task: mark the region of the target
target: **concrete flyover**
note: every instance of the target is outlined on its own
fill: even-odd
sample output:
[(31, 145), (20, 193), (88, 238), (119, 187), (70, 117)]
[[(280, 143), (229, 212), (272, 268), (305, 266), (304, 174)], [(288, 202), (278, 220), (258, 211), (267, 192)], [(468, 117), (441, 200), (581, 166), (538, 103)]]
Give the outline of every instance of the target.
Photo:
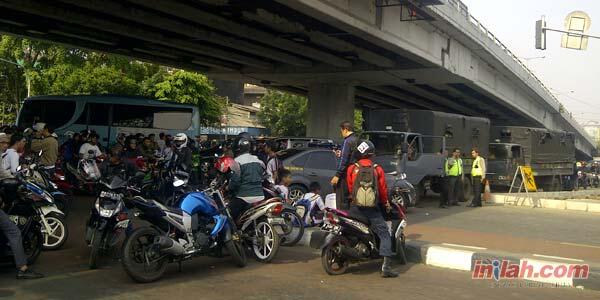
[(248, 82), (307, 95), (309, 99), (308, 135), (337, 137), (339, 121), (352, 118), (352, 107), (370, 108), (411, 108), (436, 110), (490, 118), (494, 124), (543, 127), (575, 132), (577, 148), (582, 156), (590, 156), (594, 150), (593, 142), (544, 85), (490, 32), (469, 14), (467, 7), (457, 0), (210, 0), (185, 1), (181, 0), (0, 0), (0, 31), (7, 33), (130, 56), (139, 59), (207, 73), (217, 79)]

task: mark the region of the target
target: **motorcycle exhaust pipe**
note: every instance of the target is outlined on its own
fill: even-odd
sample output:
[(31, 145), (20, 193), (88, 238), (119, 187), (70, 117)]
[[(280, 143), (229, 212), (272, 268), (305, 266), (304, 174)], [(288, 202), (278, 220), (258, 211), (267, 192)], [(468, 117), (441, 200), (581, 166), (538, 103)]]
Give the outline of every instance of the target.
[(342, 252), (343, 255), (354, 259), (360, 259), (364, 257), (359, 253), (357, 249), (353, 248), (345, 247), (343, 247), (341, 252)]
[(169, 254), (177, 256), (179, 255), (183, 255), (185, 252), (184, 246), (170, 238), (162, 236), (155, 237), (154, 242), (154, 243), (160, 246), (160, 251)]

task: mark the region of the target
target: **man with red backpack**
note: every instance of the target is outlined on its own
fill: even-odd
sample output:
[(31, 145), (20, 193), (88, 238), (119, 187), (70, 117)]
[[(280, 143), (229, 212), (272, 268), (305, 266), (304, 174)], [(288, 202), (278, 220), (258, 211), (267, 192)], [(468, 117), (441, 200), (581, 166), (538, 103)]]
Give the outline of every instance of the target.
[(388, 214), (391, 212), (391, 207), (388, 201), (387, 188), (385, 177), (385, 173), (382, 167), (373, 163), (370, 158), (374, 155), (375, 147), (370, 140), (359, 141), (356, 152), (360, 159), (348, 168), (347, 173), (347, 181), (348, 189), (351, 193), (351, 210), (356, 210), (370, 220), (370, 228), (380, 239), (379, 254), (384, 257), (381, 274), (385, 278), (397, 277), (399, 273), (392, 271), (392, 242), (388, 226), (385, 221), (380, 207), (384, 208)]

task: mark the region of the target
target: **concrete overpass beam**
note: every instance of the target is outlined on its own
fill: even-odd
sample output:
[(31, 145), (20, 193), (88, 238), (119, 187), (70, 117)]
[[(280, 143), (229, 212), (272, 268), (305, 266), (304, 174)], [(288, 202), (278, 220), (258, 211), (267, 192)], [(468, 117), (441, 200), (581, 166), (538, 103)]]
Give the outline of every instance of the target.
[(316, 137), (325, 137), (340, 140), (340, 123), (344, 121), (353, 122), (355, 102), (355, 88), (353, 85), (341, 84), (310, 84), (308, 88), (307, 134), (307, 136)]

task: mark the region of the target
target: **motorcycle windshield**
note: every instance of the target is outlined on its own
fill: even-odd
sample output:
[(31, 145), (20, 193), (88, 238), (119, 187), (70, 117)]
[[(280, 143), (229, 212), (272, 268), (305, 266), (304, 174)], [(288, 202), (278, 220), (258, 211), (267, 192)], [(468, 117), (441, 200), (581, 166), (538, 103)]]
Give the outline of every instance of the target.
[(113, 176), (109, 182), (109, 189), (113, 190), (126, 187), (127, 183), (127, 181), (122, 178), (120, 177), (122, 176)]

